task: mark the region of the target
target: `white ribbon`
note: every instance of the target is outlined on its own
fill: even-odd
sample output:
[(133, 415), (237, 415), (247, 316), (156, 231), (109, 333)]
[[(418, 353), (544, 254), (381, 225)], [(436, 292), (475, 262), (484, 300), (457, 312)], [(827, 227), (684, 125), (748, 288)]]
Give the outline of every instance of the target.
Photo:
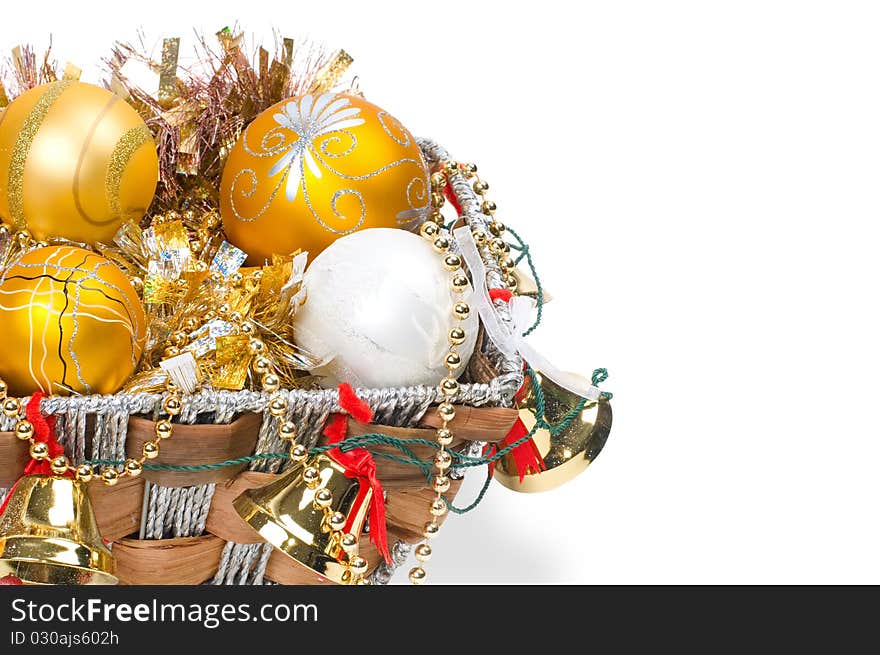
[(198, 365), (192, 352), (186, 351), (179, 355), (160, 361), (159, 365), (169, 376), (172, 382), (186, 394), (193, 394), (197, 388), (199, 383), (198, 370)]
[(509, 327), (498, 315), (487, 286), (487, 270), (468, 226), (461, 226), (453, 231), (461, 254), (472, 276), (475, 288), (474, 301), (486, 332), (497, 348), (505, 355), (512, 358), (518, 354), (531, 366), (556, 384), (581, 397), (594, 401), (598, 400), (601, 392), (599, 388), (580, 376), (560, 370), (529, 345), (522, 335), (530, 323), (536, 307), (536, 300), (527, 296), (514, 296), (509, 303), (511, 322)]

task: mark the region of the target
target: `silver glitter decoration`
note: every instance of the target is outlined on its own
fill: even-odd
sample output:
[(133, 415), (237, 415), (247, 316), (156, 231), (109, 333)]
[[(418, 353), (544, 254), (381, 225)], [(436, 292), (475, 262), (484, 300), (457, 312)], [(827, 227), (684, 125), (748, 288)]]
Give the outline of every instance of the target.
[(208, 353), (216, 349), (216, 337), (231, 335), (236, 327), (231, 323), (217, 318), (205, 324), (198, 329), (189, 334), (191, 342), (182, 350), (191, 352), (198, 358), (205, 356)]
[(247, 254), (238, 248), (227, 242), (223, 241), (217, 252), (212, 260), (210, 267), (210, 271), (216, 271), (227, 277), (238, 270), (247, 258)]

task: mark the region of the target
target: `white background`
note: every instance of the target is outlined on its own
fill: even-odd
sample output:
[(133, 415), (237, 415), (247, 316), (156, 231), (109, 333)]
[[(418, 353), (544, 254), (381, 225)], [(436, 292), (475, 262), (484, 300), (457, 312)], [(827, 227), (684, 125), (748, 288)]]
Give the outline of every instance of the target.
[[(878, 367), (877, 258), (880, 157), (880, 10), (871, 2), (505, 2), (158, 2), (146, 2), (4, 3), (0, 51), (26, 41), (42, 47), (53, 32), (56, 56), (80, 64), (94, 80), (93, 65), (115, 39), (130, 39), (140, 24), (151, 37), (192, 36), (192, 26), (210, 33), (238, 19), (248, 31), (313, 37), (352, 53), (366, 96), (395, 114), (416, 134), (434, 136), (461, 159), (477, 161), (505, 220), (530, 241), (543, 281), (555, 297), (533, 342), (561, 367), (587, 373), (598, 365), (610, 369), (615, 421), (606, 450), (583, 476), (553, 493), (521, 496), (496, 485), (476, 512), (449, 521), (436, 541), (428, 576), (433, 583), (878, 583)], [(478, 472), (459, 498), (464, 501), (480, 484)]]

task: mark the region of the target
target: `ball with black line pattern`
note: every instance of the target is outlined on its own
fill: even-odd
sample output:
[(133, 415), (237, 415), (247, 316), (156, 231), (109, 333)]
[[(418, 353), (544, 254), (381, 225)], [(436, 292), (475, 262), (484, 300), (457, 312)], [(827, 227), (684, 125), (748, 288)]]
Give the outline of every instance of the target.
[(82, 248), (67, 246), (48, 246), (28, 251), (0, 273), (0, 377), (7, 382), (11, 395), (26, 396), (38, 390), (51, 394), (109, 394), (118, 391), (134, 372), (143, 350), (146, 333), (146, 321), (141, 301), (125, 274), (108, 259)]

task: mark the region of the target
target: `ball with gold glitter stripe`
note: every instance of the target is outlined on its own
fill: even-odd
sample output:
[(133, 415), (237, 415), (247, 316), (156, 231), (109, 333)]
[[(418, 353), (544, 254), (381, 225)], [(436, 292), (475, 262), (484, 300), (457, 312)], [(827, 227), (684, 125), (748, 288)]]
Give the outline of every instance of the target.
[(111, 261), (84, 248), (52, 245), (31, 250), (0, 271), (0, 377), (8, 383), (10, 393), (23, 397), (39, 389), (50, 394), (108, 394), (118, 391), (135, 370), (143, 350), (146, 336), (146, 321), (143, 307), (127, 276)]
[(100, 87), (76, 81), (63, 80), (39, 86), (19, 95), (0, 115), (0, 219), (17, 229), (27, 229), (38, 239), (58, 237), (91, 244), (110, 241), (123, 220), (140, 220), (152, 201), (158, 177), (158, 160), (155, 143), (149, 130), (140, 115), (120, 97)]

